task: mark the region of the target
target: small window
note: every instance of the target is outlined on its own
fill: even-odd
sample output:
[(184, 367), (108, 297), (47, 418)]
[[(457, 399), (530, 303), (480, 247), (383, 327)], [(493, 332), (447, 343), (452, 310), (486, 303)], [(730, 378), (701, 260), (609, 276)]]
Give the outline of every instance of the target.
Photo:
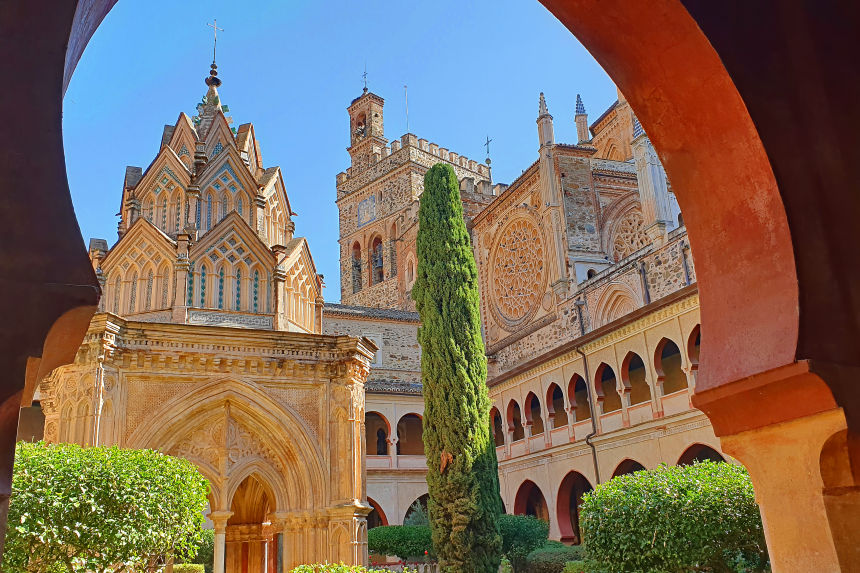
[(591, 268), (587, 270), (587, 279), (589, 279), (593, 278), (597, 275), (597, 271), (595, 269)]

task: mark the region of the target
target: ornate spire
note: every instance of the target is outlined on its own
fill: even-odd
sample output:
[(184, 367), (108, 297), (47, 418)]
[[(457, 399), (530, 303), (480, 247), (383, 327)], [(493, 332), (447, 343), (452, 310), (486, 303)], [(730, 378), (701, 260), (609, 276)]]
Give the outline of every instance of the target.
[(543, 91), (542, 93), (541, 91), (539, 101), (539, 117), (549, 114), (545, 99)]
[(575, 113), (578, 115), (581, 114), (585, 114), (586, 112), (584, 105), (581, 98), (580, 94), (577, 94), (576, 99)]
[(221, 85), (221, 81), (217, 76), (216, 52), (217, 48), (217, 31), (224, 29), (217, 26), (217, 19), (215, 19), (212, 24), (206, 24), (213, 29), (213, 61), (210, 67), (209, 75), (205, 80), (206, 85), (212, 87), (216, 88)]

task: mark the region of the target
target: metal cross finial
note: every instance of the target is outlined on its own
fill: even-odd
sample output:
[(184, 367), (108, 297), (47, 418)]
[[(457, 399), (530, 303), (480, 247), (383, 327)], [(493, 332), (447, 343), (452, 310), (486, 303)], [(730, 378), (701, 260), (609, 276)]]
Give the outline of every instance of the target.
[(217, 27), (217, 19), (213, 19), (213, 23), (211, 24), (207, 23), (207, 26), (213, 28), (214, 39), (213, 48), (213, 63), (215, 62), (216, 58), (215, 59), (216, 54), (217, 42), (217, 31), (224, 31), (224, 29)]
[(367, 69), (366, 62), (364, 68), (364, 73), (362, 74), (364, 85), (364, 92), (367, 92)]
[(488, 137), (487, 135), (484, 145), (486, 148), (487, 156), (489, 159), (490, 155), (490, 143), (494, 140)]

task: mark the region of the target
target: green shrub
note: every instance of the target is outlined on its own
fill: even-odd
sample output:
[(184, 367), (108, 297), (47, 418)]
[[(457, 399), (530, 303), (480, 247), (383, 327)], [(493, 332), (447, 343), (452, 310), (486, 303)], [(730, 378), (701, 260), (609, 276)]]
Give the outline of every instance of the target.
[(403, 525), (410, 526), (430, 526), (429, 518), (425, 507), (420, 500), (415, 500), (407, 512), (408, 514), (403, 521)]
[(199, 564), (203, 566), (206, 573), (212, 573), (214, 561), (214, 530), (210, 529), (207, 529), (202, 531), (202, 537), (197, 548), (197, 554), (191, 563), (195, 564)]
[(603, 568), (592, 560), (588, 559), (584, 559), (567, 562), (563, 570), (563, 573), (613, 573), (608, 570)]
[(393, 555), (405, 560), (422, 560), (426, 557), (432, 558), (434, 555), (430, 526), (421, 526), (395, 525), (393, 526), (379, 526), (368, 531), (368, 548), (372, 553), (380, 555)]
[(581, 509), (583, 537), (588, 549), (588, 557), (598, 565), (612, 571), (666, 572), (698, 570), (729, 571), (738, 570), (739, 564), (747, 571), (767, 571), (767, 555), (759, 509), (755, 501), (751, 480), (744, 468), (726, 463), (705, 462), (687, 466), (662, 466), (656, 469), (617, 477), (585, 494)]
[(514, 573), (510, 562), (506, 557), (502, 557), (500, 564), (499, 573)]
[(584, 549), (580, 546), (567, 546), (559, 542), (551, 541), (528, 554), (527, 561), (527, 569), (529, 573), (562, 573), (567, 562), (576, 561), (582, 559)]
[(180, 564), (174, 564), (173, 569), (173, 573), (204, 573), (204, 566), (200, 564), (182, 563)]
[(500, 515), (499, 526), (502, 539), (502, 553), (510, 562), (514, 573), (523, 573), (526, 569), (528, 554), (547, 543), (549, 524), (532, 516)]

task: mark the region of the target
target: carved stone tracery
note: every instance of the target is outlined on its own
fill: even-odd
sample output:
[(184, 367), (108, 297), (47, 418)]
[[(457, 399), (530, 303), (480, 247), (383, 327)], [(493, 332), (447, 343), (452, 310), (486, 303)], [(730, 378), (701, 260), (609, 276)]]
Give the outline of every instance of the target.
[(649, 242), (648, 237), (644, 230), (644, 220), (640, 209), (633, 209), (626, 214), (616, 226), (613, 238), (613, 255), (616, 262), (621, 260), (633, 253), (646, 246)]
[(526, 321), (536, 310), (542, 296), (545, 279), (544, 248), (543, 239), (539, 229), (530, 219), (519, 217), (510, 222), (500, 234), (491, 267), (492, 271), (491, 290), (495, 310), (505, 323), (512, 326)]

